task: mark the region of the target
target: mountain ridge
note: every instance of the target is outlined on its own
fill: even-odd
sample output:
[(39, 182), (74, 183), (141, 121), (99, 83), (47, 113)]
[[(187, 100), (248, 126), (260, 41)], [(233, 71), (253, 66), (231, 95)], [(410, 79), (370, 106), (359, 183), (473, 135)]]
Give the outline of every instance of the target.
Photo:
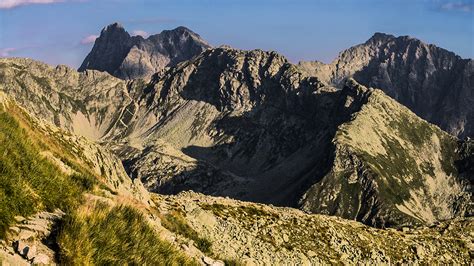
[[(473, 222), (470, 218), (444, 222), (430, 227), (406, 228), (399, 231), (372, 228), (354, 221), (318, 214), (308, 214), (292, 208), (283, 208), (219, 197), (213, 197), (191, 192), (184, 192), (172, 196), (158, 195), (129, 187), (130, 180), (113, 177), (107, 181), (109, 187), (97, 186), (93, 178), (83, 184), (95, 188), (84, 194), (78, 208), (48, 211), (51, 203), (45, 201), (46, 205), (35, 213), (15, 212), (16, 216), (8, 228), (1, 228), (6, 235), (0, 242), (0, 262), (15, 265), (77, 263), (98, 263), (111, 260), (132, 263), (161, 263), (165, 260), (171, 264), (190, 265), (261, 264), (278, 264), (291, 262), (296, 264), (313, 263), (317, 264), (338, 262), (351, 263), (429, 263), (435, 262), (458, 263), (467, 263), (474, 251), (471, 243)], [(80, 158), (84, 158), (82, 151), (90, 152), (91, 157), (114, 157), (104, 149), (97, 156), (93, 150), (79, 148), (94, 144), (86, 139), (64, 131), (41, 120), (30, 117), (34, 122), (27, 127), (28, 136), (22, 139), (26, 144), (46, 140), (50, 145), (39, 145), (39, 149), (53, 150), (44, 160), (63, 166), (61, 171), (67, 172), (67, 165), (75, 165), (61, 158), (71, 152)], [(5, 113), (19, 119), (29, 120), (27, 113), (16, 113), (16, 102), (0, 90), (0, 114), (3, 120)], [(108, 172), (100, 167), (108, 165), (93, 162), (98, 176)], [(56, 140), (70, 148), (54, 149)], [(7, 195), (8, 203), (14, 203), (19, 199), (13, 195)], [(49, 189), (54, 183), (45, 182), (42, 187)], [(3, 133), (6, 125), (2, 122), (0, 129)], [(8, 147), (12, 139), (8, 139), (4, 147)], [(24, 155), (15, 163), (23, 163)], [(24, 146), (15, 152), (24, 153)], [(105, 180), (97, 176), (99, 183)], [(85, 170), (75, 167), (76, 172)], [(40, 194), (41, 200), (48, 195)], [(31, 134), (39, 134), (35, 138)]]
[(474, 87), (474, 61), (470, 59), (463, 59), (454, 53), (431, 44), (427, 44), (415, 38), (408, 36), (396, 37), (388, 34), (376, 33), (366, 42), (342, 51), (334, 61), (329, 64), (324, 64), (320, 62), (299, 62), (299, 68), (309, 76), (317, 76), (324, 82), (338, 86), (342, 86), (345, 79), (351, 77), (366, 86), (380, 88), (391, 97), (408, 107), (418, 115), (454, 135), (464, 138), (474, 136), (474, 111), (473, 107), (474, 98), (471, 92)]

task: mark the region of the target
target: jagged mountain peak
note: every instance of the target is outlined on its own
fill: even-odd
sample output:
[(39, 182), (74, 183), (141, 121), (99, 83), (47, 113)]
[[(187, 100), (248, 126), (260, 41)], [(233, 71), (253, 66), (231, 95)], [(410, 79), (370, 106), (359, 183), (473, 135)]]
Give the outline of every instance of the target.
[[(156, 38), (160, 38), (160, 36), (169, 36), (173, 35), (177, 36), (188, 35), (198, 38), (201, 38), (199, 34), (196, 33), (190, 29), (184, 26), (179, 26), (175, 28), (168, 30), (163, 30), (162, 32), (155, 34), (153, 34), (147, 37), (143, 37), (139, 35), (133, 37), (142, 37), (143, 39)], [(105, 35), (122, 34), (126, 33), (127, 35), (131, 36), (130, 34), (120, 22), (115, 22), (113, 23), (108, 25), (103, 28), (101, 32), (101, 35)]]
[(189, 34), (197, 36), (199, 36), (199, 35), (190, 29), (184, 26), (179, 26), (171, 30), (164, 30), (160, 33), (162, 34), (166, 33), (183, 34)]
[(118, 23), (113, 23), (102, 30), (101, 35), (97, 39), (92, 50), (85, 59), (78, 71), (92, 69), (103, 71), (122, 79), (148, 78), (167, 67), (173, 66), (180, 62), (187, 60), (199, 54), (203, 51), (211, 47), (208, 43), (197, 34), (189, 29), (182, 26), (176, 28), (172, 30), (165, 30), (158, 34), (150, 35), (147, 39), (140, 36), (132, 36)]
[[(176, 67), (169, 69), (169, 75), (174, 75), (174, 73), (180, 73), (191, 69), (196, 72), (210, 74), (212, 72), (216, 74), (216, 78), (221, 79), (226, 75), (236, 76), (239, 75), (247, 75), (256, 76), (251, 79), (259, 79), (279, 73), (281, 74), (285, 71), (279, 69), (283, 67), (296, 70), (296, 68), (282, 55), (274, 51), (266, 51), (258, 49), (252, 50), (242, 50), (233, 48), (229, 46), (223, 46), (215, 48), (209, 49), (198, 56), (188, 61), (183, 62)], [(208, 76), (208, 81), (219, 82), (219, 80), (212, 80), (212, 76)], [(163, 77), (159, 76), (155, 77), (159, 79)]]
[[(266, 63), (271, 64), (282, 64), (289, 63), (285, 56), (282, 55), (275, 51), (267, 51), (259, 49), (248, 50), (236, 49), (229, 46), (224, 46), (207, 50), (195, 61), (210, 60), (217, 60), (216, 64), (217, 63), (223, 66), (231, 63), (236, 64), (240, 62), (240, 60), (248, 59), (250, 64), (254, 64), (261, 63), (262, 60), (271, 60)], [(225, 59), (233, 61), (229, 62)]]
[(462, 58), (452, 52), (437, 46), (433, 44), (429, 44), (418, 38), (411, 36), (407, 35), (395, 36), (390, 34), (380, 33), (375, 33), (371, 38), (364, 43), (344, 51), (340, 53), (342, 54), (350, 52), (355, 51), (359, 48), (371, 49), (385, 51), (385, 56), (389, 56), (391, 54), (399, 54), (408, 53), (415, 54), (415, 58), (416, 57), (424, 56), (428, 54), (442, 55), (445, 54), (460, 59)]
[(130, 35), (120, 23), (116, 22), (116, 23), (111, 24), (103, 28), (99, 36), (96, 40), (94, 44), (94, 46), (107, 45), (111, 46), (112, 44), (121, 46), (125, 44), (130, 37)]
[(104, 27), (101, 32), (103, 33), (108, 32), (121, 31), (125, 31), (124, 26), (120, 23), (118, 22), (114, 22)]
[(358, 45), (361, 46), (368, 45), (383, 46), (387, 43), (390, 42), (394, 42), (394, 44), (402, 45), (411, 44), (417, 44), (423, 46), (430, 46), (432, 47), (441, 49), (441, 48), (434, 46), (436, 45), (428, 44), (419, 39), (418, 38), (407, 35), (403, 35), (397, 36), (390, 34), (378, 32), (375, 32), (365, 43)]
[[(181, 86), (175, 86), (176, 92), (190, 99), (202, 100), (212, 104), (220, 110), (227, 109), (232, 110), (236, 109), (249, 110), (269, 97), (275, 97), (280, 94), (304, 88), (300, 83), (309, 85), (310, 81), (303, 82), (303, 76), (299, 73), (294, 65), (290, 64), (286, 58), (274, 51), (252, 50), (243, 50), (219, 47), (219, 48), (209, 49), (193, 59), (182, 63), (163, 74), (154, 77), (153, 83), (157, 84), (166, 80), (176, 80)], [(164, 90), (168, 91), (168, 86), (164, 86)], [(304, 87), (309, 89), (310, 85)]]
[(367, 40), (366, 43), (371, 43), (384, 42), (394, 38), (397, 38), (393, 35), (380, 32), (377, 32), (373, 34), (372, 37)]
[(464, 59), (452, 52), (409, 36), (395, 36), (377, 33), (366, 42), (342, 51), (332, 63), (326, 64), (311, 62), (300, 62), (299, 67), (308, 76), (316, 76), (325, 82), (339, 87), (343, 86), (345, 78), (352, 77), (365, 86), (380, 88), (388, 95), (409, 108), (418, 115), (454, 135), (461, 137), (474, 136), (474, 108), (472, 104), (472, 94), (474, 74), (472, 59)]

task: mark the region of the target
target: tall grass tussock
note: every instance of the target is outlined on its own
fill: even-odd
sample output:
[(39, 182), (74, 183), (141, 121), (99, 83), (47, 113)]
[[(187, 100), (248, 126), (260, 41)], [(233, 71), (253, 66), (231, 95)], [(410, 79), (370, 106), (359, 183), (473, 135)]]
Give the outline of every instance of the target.
[(140, 212), (128, 206), (122, 206), (110, 207), (103, 203), (96, 203), (89, 206), (85, 206), (65, 218), (60, 230), (57, 242), (59, 243), (61, 262), (67, 265), (89, 265), (93, 264), (100, 265), (195, 265), (195, 262), (187, 258), (170, 244), (159, 239), (159, 237)]

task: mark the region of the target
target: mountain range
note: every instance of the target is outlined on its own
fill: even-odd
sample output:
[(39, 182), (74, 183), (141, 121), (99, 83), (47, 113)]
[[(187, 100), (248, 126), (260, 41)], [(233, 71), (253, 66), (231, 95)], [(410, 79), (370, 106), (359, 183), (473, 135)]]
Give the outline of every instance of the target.
[[(459, 264), (474, 254), (471, 235), (457, 233), (472, 227), (474, 176), (473, 108), (473, 64), (471, 59), (462, 59), (453, 53), (410, 37), (398, 37), (377, 33), (365, 43), (344, 51), (330, 65), (315, 61), (292, 64), (281, 54), (259, 50), (246, 51), (227, 47), (213, 48), (197, 34), (183, 27), (147, 37), (131, 36), (115, 22), (104, 29), (78, 71), (63, 65), (54, 67), (29, 59), (0, 59), (0, 92), (4, 111), (18, 121), (36, 120), (28, 129), (56, 139), (37, 145), (57, 167), (97, 178), (99, 182), (96, 189), (85, 188), (86, 202), (134, 202), (135, 209), (141, 209), (159, 229), (194, 241), (185, 245), (185, 254), (209, 265), (230, 258), (249, 263), (256, 258), (268, 264), (286, 261), (321, 263), (335, 261), (375, 263), (416, 262), (428, 263), (442, 255), (442, 261), (450, 262), (457, 251)], [(408, 230), (453, 222), (456, 236), (465, 249), (444, 242), (448, 247), (443, 254), (427, 240), (406, 251), (403, 237), (389, 235), (403, 243), (399, 251), (387, 250), (373, 258), (355, 244), (350, 232), (322, 235), (351, 243), (316, 247), (307, 246), (312, 237), (285, 227), (280, 238), (264, 231), (280, 219), (291, 219), (309, 232), (327, 222), (332, 229), (339, 224), (327, 215), (358, 221), (366, 225), (344, 221), (344, 225)], [(213, 246), (215, 253), (208, 251), (208, 244), (194, 233), (184, 233), (175, 228), (189, 228), (176, 223), (190, 223), (191, 228), (218, 242), (215, 234), (227, 237), (230, 230), (217, 226), (224, 221), (243, 235), (229, 237), (235, 246), (228, 252)], [(360, 237), (376, 246), (381, 245), (373, 235), (391, 231), (378, 229), (372, 235)], [(75, 139), (76, 146), (51, 150), (48, 143), (71, 143)], [(4, 222), (7, 233), (16, 216), (34, 214), (18, 212)], [(245, 248), (239, 246), (249, 238), (264, 242)], [(58, 238), (59, 246), (67, 246), (67, 238)], [(425, 229), (424, 234), (431, 236), (438, 229)], [(330, 249), (328, 257), (314, 250)], [(315, 217), (323, 217), (314, 225), (308, 222)], [(66, 149), (69, 157), (61, 156), (61, 149)], [(268, 242), (278, 249), (269, 252)], [(25, 111), (20, 117), (17, 108)], [(227, 254), (225, 259), (215, 254)]]

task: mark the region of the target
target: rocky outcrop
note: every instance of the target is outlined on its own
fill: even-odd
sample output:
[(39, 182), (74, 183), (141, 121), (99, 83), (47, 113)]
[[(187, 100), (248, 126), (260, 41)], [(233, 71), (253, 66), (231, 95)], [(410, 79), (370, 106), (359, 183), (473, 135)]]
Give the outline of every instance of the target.
[[(40, 212), (31, 217), (27, 218), (19, 216), (15, 217), (17, 223), (9, 228), (8, 236), (5, 242), (0, 244), (0, 260), (8, 264), (17, 265), (56, 265), (56, 258), (58, 254), (56, 254), (54, 238), (57, 233), (58, 224), (65, 213), (60, 210), (52, 212)], [(3, 261), (1, 255), (5, 256)]]
[(464, 187), (466, 191), (470, 191), (471, 197), (470, 206), (466, 208), (468, 216), (474, 216), (474, 155), (474, 143), (471, 139), (466, 141), (462, 141), (458, 143), (457, 154), (458, 156), (455, 162), (457, 168), (459, 172), (459, 176)]
[(474, 98), (473, 94), (474, 84), (474, 61), (470, 59), (463, 59), (449, 51), (407, 36), (397, 37), (381, 33), (377, 33), (366, 42), (341, 52), (332, 63), (327, 65), (319, 62), (301, 62), (299, 66), (307, 75), (316, 76), (326, 82), (342, 87), (344, 79), (352, 77), (365, 86), (380, 89), (424, 119), (439, 126), (444, 130), (461, 138), (474, 136)]
[(92, 50), (85, 59), (78, 71), (83, 71), (90, 69), (105, 71), (118, 78), (125, 79), (148, 78), (167, 67), (174, 66), (178, 63), (192, 58), (210, 47), (211, 46), (197, 34), (184, 27), (179, 27), (172, 30), (166, 30), (157, 35), (152, 35), (145, 39), (141, 36), (131, 36), (119, 23), (114, 23), (104, 28), (96, 41)]

